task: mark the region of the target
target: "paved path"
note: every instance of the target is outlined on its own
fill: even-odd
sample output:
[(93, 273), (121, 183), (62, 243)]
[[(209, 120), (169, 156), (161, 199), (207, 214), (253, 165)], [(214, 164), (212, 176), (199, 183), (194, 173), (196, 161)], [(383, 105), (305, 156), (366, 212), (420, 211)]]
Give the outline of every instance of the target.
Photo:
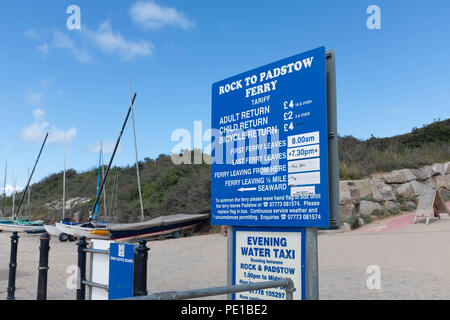
[[(444, 214), (440, 220), (431, 220), (428, 226), (421, 219), (415, 226), (404, 222), (410, 218), (406, 215), (382, 221), (378, 226), (387, 226), (374, 231), (375, 223), (360, 230), (335, 234), (323, 234), (319, 235), (320, 299), (450, 299), (450, 218)], [(157, 292), (171, 290), (183, 290), (226, 285), (226, 239), (218, 234), (183, 238), (149, 242), (148, 292)], [(75, 299), (75, 291), (66, 288), (66, 282), (69, 275), (65, 272), (68, 266), (76, 263), (77, 257), (75, 243), (61, 243), (55, 239), (51, 239), (48, 299)], [(36, 299), (39, 236), (22, 235), (19, 244), (17, 286), (16, 299)], [(10, 244), (9, 233), (0, 233), (0, 299), (4, 299), (6, 295)], [(369, 276), (366, 272), (369, 265), (378, 265), (381, 271), (381, 290), (369, 290), (365, 284)]]
[[(441, 219), (431, 219), (429, 225), (425, 225), (425, 219), (420, 219), (416, 224), (412, 224), (413, 215), (405, 215), (386, 220), (354, 231), (333, 235), (323, 235), (319, 237), (320, 295), (321, 299), (450, 299), (450, 219), (448, 215), (441, 214)], [(380, 266), (381, 276), (381, 290), (368, 290), (366, 283), (368, 278), (367, 268), (372, 265)]]

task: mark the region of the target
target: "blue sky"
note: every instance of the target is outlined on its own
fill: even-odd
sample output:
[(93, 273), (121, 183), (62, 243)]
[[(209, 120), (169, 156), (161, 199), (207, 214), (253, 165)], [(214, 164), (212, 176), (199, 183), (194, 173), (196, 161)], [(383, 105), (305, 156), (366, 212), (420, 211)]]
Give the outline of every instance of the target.
[[(321, 46), (336, 50), (339, 133), (365, 139), (373, 135), (383, 137), (404, 133), (440, 118), (449, 118), (450, 85), (450, 64), (448, 59), (450, 26), (448, 15), (450, 5), (449, 1), (367, 1), (357, 0), (335, 1), (179, 1), (116, 1), (94, 0), (87, 1), (18, 0), (2, 2), (0, 13), (0, 71), (0, 108), (2, 133), (0, 137), (0, 177), (3, 182), (4, 163), (8, 160), (8, 184), (12, 184), (12, 170), (18, 171), (17, 186), (26, 185), (28, 167), (32, 168), (45, 131), (50, 131), (50, 139), (35, 173), (34, 182), (63, 169), (63, 136), (68, 136), (67, 167), (82, 171), (95, 167), (97, 162), (96, 146), (102, 141), (109, 150), (116, 139), (128, 108), (129, 98), (128, 80), (132, 78), (133, 88), (138, 94), (135, 105), (136, 129), (140, 159), (147, 157), (154, 158), (163, 153), (168, 154), (177, 143), (170, 140), (174, 129), (185, 128), (192, 131), (196, 120), (203, 121), (204, 131), (210, 126), (212, 83), (271, 62)], [(133, 164), (134, 154), (130, 122), (124, 134), (115, 165)], [(381, 12), (381, 30), (369, 30), (366, 25), (368, 5), (379, 5)], [(81, 10), (81, 30), (68, 30), (66, 8), (77, 4)]]

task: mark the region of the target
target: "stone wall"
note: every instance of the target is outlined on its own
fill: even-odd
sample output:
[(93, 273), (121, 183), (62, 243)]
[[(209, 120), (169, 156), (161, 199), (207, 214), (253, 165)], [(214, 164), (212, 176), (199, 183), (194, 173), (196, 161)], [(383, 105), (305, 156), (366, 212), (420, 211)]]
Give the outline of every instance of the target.
[(399, 211), (405, 208), (411, 208), (415, 206), (420, 195), (428, 188), (439, 189), (444, 197), (450, 198), (450, 161), (442, 164), (438, 163), (418, 169), (409, 169), (395, 170), (390, 172), (373, 174), (370, 178), (359, 180), (350, 180), (340, 181), (340, 207), (341, 221), (349, 217), (353, 214), (358, 214), (361, 216), (367, 216), (373, 214), (375, 210), (388, 210)]

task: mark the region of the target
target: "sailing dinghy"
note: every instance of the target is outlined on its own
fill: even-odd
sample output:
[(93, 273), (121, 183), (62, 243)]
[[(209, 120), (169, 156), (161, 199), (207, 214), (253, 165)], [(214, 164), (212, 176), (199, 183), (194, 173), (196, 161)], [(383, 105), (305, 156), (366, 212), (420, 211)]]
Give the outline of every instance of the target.
[[(106, 223), (96, 222), (96, 218), (98, 213), (98, 206), (95, 207), (94, 212), (95, 210), (94, 220), (82, 224), (78, 223), (71, 223), (64, 219), (65, 215), (65, 188), (64, 186), (63, 197), (63, 218), (60, 223), (57, 223), (53, 226), (45, 226), (48, 230), (54, 233), (58, 233), (58, 238), (62, 241), (66, 241), (67, 239), (66, 235), (69, 235), (68, 239), (72, 239), (83, 236), (90, 239), (109, 239), (109, 233), (106, 227)], [(101, 164), (102, 154), (100, 151), (99, 161), (99, 165), (97, 187), (97, 198), (99, 191), (100, 166)], [(65, 182), (65, 177), (64, 179), (63, 185)]]
[[(141, 239), (146, 239), (175, 233), (183, 230), (190, 229), (204, 222), (209, 218), (209, 214), (178, 214), (158, 217), (150, 220), (145, 221), (140, 181), (138, 156), (133, 108), (133, 104), (131, 104), (131, 116), (134, 141), (137, 179), (140, 204), (140, 222), (134, 223), (110, 224), (106, 227), (109, 231), (111, 239), (120, 242), (125, 241), (129, 242)], [(130, 82), (130, 99), (131, 97), (131, 84)]]
[(106, 240), (110, 239), (109, 232), (106, 228), (106, 224), (102, 224), (98, 222), (92, 223), (94, 222), (87, 222), (77, 225), (70, 225), (62, 223), (56, 223), (56, 228), (63, 233), (65, 233), (74, 237), (79, 237), (83, 236), (89, 239), (102, 239)]
[(113, 161), (115, 155), (122, 136), (125, 129), (126, 125), (134, 104), (137, 94), (135, 93), (130, 103), (129, 109), (122, 127), (117, 140), (110, 160), (104, 178), (103, 176), (102, 182), (99, 188), (97, 188), (97, 193), (94, 205), (92, 210), (92, 214), (95, 214), (92, 220), (91, 219), (87, 222), (80, 225), (65, 225), (60, 223), (56, 223), (56, 226), (60, 231), (76, 237), (84, 236), (89, 239), (110, 239), (109, 232), (107, 228), (107, 223), (97, 222), (96, 219), (98, 207), (98, 203), (101, 195)]
[(209, 218), (209, 214), (174, 214), (176, 215), (161, 216), (147, 221), (135, 223), (113, 224), (108, 225), (108, 229), (112, 240), (119, 242), (123, 241), (126, 242), (155, 237), (170, 234), (192, 228), (204, 222)]
[(15, 213), (13, 210), (11, 222), (7, 223), (0, 223), (0, 227), (3, 231), (12, 232), (19, 232), (40, 233), (45, 232), (43, 221), (34, 221), (30, 222), (29, 219), (18, 220), (16, 219), (19, 213), (25, 197), (27, 193), (29, 187), (35, 170), (45, 145), (48, 137), (48, 133), (47, 133), (44, 140), (37, 158), (30, 176), (29, 177), (26, 187), (23, 192), (19, 205)]

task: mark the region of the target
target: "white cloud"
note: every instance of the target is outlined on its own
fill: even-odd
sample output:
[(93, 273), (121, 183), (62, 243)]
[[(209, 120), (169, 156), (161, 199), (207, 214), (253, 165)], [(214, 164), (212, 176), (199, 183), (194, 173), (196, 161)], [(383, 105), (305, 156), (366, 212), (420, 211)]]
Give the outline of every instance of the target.
[[(1, 187), (0, 189), (1, 191), (1, 195), (3, 195), (5, 189), (6, 196), (8, 196), (8, 197), (12, 195), (14, 189), (12, 185), (6, 184), (5, 188)], [(22, 187), (16, 186), (15, 190), (17, 194), (17, 192), (21, 192), (24, 188)], [(5, 213), (4, 214), (5, 216)]]
[(41, 53), (44, 58), (46, 58), (48, 56), (49, 52), (49, 47), (47, 43), (43, 43), (42, 45), (36, 47)]
[(84, 63), (92, 63), (94, 60), (92, 56), (84, 49), (80, 49), (78, 45), (76, 45), (74, 41), (70, 39), (70, 37), (63, 33), (57, 30), (53, 30), (52, 48), (60, 49), (64, 49), (72, 55), (78, 61)]
[(20, 136), (23, 141), (31, 142), (35, 142), (42, 141), (45, 135), (45, 130), (49, 125), (49, 123), (45, 121), (39, 120), (35, 120), (35, 122), (29, 126), (22, 129), (20, 135)]
[(65, 34), (57, 30), (54, 30), (53, 33), (52, 46), (55, 48), (75, 49), (75, 43)]
[(152, 1), (139, 1), (134, 3), (129, 10), (130, 15), (134, 23), (144, 29), (158, 29), (168, 25), (181, 27), (182, 29), (189, 30), (194, 26), (194, 23), (182, 13), (173, 8), (161, 6)]
[(72, 127), (65, 131), (57, 128), (55, 126), (51, 126), (49, 133), (48, 142), (51, 143), (64, 143), (65, 139), (68, 143), (70, 141), (76, 136), (77, 132), (76, 128)]
[(30, 29), (25, 32), (26, 36), (35, 42), (40, 43), (35, 47), (41, 53), (44, 58), (47, 58), (50, 53), (50, 51), (55, 49), (64, 50), (74, 57), (77, 61), (84, 63), (93, 63), (94, 61), (93, 57), (88, 53), (84, 47), (79, 46), (68, 36), (62, 32), (57, 30), (50, 30), (46, 29), (39, 31), (34, 29)]
[(151, 42), (143, 40), (139, 41), (135, 41), (127, 39), (120, 33), (114, 30), (109, 22), (106, 21), (99, 26), (97, 30), (91, 30), (86, 26), (79, 32), (72, 36), (58, 30), (43, 30), (39, 32), (33, 29), (27, 30), (24, 34), (33, 41), (39, 44), (35, 47), (42, 55), (45, 59), (53, 51), (58, 50), (66, 52), (80, 62), (88, 64), (96, 62), (91, 52), (92, 49), (98, 49), (105, 54), (110, 55), (117, 54), (123, 61), (128, 61), (140, 56), (142, 57), (151, 55), (154, 47)]
[(37, 81), (39, 82), (39, 86), (43, 88), (44, 89), (45, 89), (49, 88), (52, 84), (54, 82), (55, 78), (54, 76), (50, 77), (49, 79), (41, 80)]
[(84, 27), (83, 32), (86, 35), (90, 41), (91, 45), (101, 50), (106, 54), (116, 54), (124, 60), (128, 61), (140, 56), (148, 56), (152, 54), (153, 44), (147, 41), (131, 41), (126, 39), (118, 32), (113, 30), (109, 21), (104, 21), (95, 32)]
[(31, 39), (36, 40), (36, 41), (40, 40), (40, 37), (38, 32), (34, 29), (30, 29), (26, 31), (25, 30), (25, 35)]
[(33, 117), (36, 118), (42, 118), (44, 117), (46, 113), (42, 109), (36, 108), (38, 109), (34, 109), (32, 113), (33, 113)]
[[(89, 147), (90, 152), (99, 153), (100, 151), (101, 146), (104, 154), (111, 154), (113, 153), (116, 142), (115, 142), (111, 140), (107, 140), (102, 142), (97, 142)], [(119, 143), (118, 150), (116, 151), (120, 152), (122, 149), (121, 150), (121, 146)]]
[(34, 107), (41, 107), (44, 98), (44, 94), (40, 92), (38, 92), (32, 89), (28, 89), (25, 96), (25, 100), (26, 104), (30, 105)]
[(45, 120), (45, 112), (41, 109), (34, 109), (33, 112), (34, 121), (31, 125), (26, 127), (22, 129), (20, 133), (20, 137), (23, 141), (30, 142), (42, 142), (45, 136), (46, 132), (49, 132), (48, 143), (63, 143), (65, 137), (67, 141), (70, 141), (76, 136), (77, 132), (76, 128), (72, 127), (65, 131), (57, 128)]

